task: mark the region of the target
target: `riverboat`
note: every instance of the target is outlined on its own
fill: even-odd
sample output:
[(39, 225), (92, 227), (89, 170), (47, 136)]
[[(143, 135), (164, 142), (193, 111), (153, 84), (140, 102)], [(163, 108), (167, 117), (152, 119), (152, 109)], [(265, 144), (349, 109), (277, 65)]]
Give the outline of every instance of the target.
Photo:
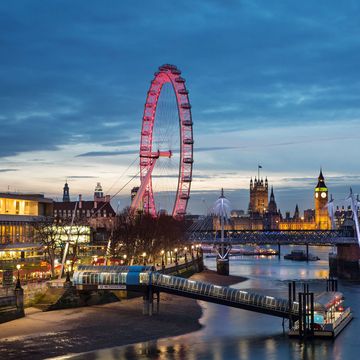
[[(343, 294), (339, 292), (324, 292), (315, 296), (314, 307), (314, 314), (313, 333), (309, 335), (316, 337), (335, 338), (350, 322), (353, 318), (350, 307), (345, 308)], [(299, 321), (296, 321), (288, 334), (292, 337), (300, 337), (299, 325)], [(310, 323), (310, 319), (308, 318), (308, 322)]]
[(302, 250), (294, 250), (289, 254), (284, 255), (284, 259), (298, 261), (315, 261), (320, 260), (320, 258), (311, 254), (306, 254), (306, 252)]

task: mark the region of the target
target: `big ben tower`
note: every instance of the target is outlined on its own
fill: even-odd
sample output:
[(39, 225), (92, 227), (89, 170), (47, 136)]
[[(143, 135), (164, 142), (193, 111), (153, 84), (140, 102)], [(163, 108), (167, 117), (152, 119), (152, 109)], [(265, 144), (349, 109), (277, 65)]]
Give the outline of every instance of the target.
[(325, 230), (330, 229), (330, 223), (327, 206), (328, 200), (328, 189), (326, 186), (322, 172), (321, 168), (320, 173), (318, 179), (318, 183), (315, 189), (314, 197), (315, 205), (315, 217), (316, 229), (321, 230)]

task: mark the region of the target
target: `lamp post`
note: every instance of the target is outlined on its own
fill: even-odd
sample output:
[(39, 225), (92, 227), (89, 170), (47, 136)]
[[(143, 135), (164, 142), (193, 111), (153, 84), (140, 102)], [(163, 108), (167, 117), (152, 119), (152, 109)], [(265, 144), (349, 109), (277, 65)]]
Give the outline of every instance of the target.
[(163, 250), (161, 250), (161, 255), (162, 263), (161, 261), (162, 270), (166, 269), (165, 268), (164, 257), (165, 251)]
[(142, 254), (143, 260), (143, 264), (145, 267), (146, 263), (146, 252), (143, 252)]
[(70, 279), (71, 263), (70, 259), (69, 261), (68, 259), (66, 262), (67, 267), (66, 265), (66, 278), (65, 282), (70, 283), (71, 280)]
[(193, 261), (194, 259), (194, 245), (191, 245), (191, 255)]
[(175, 264), (177, 267), (178, 263), (178, 249), (176, 248), (174, 249), (175, 255)]
[(127, 262), (127, 256), (125, 253), (123, 256), (123, 262), (126, 266)]
[(186, 264), (187, 262), (187, 249), (188, 251), (187, 247), (184, 247), (184, 251), (185, 253), (184, 258)]
[(17, 271), (17, 280), (15, 289), (21, 289), (20, 276), (20, 271), (21, 265), (19, 264), (16, 265)]

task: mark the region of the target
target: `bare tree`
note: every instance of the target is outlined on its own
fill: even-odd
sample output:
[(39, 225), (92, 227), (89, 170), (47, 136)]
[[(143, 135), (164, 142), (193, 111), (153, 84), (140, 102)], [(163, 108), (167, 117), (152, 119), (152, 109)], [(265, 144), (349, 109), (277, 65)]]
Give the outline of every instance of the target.
[(61, 243), (59, 240), (61, 231), (59, 226), (58, 221), (51, 217), (49, 217), (40, 222), (36, 222), (33, 224), (35, 240), (39, 243), (42, 244), (50, 265), (51, 272), (51, 276), (55, 278), (55, 261), (56, 257), (60, 255), (61, 249)]

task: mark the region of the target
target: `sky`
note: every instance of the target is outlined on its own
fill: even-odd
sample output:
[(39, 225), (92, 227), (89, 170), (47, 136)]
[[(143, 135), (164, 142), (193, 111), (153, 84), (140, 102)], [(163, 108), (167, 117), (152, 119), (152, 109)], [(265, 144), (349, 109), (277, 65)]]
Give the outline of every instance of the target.
[[(101, 182), (105, 192), (115, 196), (113, 202), (122, 207), (128, 205), (131, 187), (138, 185), (138, 154), (142, 114), (149, 85), (158, 66), (168, 63), (177, 65), (186, 81), (191, 104), (194, 127), (194, 174), (189, 211), (193, 213), (205, 213), (219, 195), (222, 186), (234, 209), (247, 209), (249, 200), (249, 180), (257, 175), (258, 163), (262, 166), (261, 173), (274, 186), (275, 196), (281, 211), (293, 210), (297, 202), (302, 210), (313, 207), (313, 191), (321, 166), (330, 191), (340, 206), (352, 186), (355, 192), (360, 192), (359, 150), (360, 122), (360, 3), (356, 1), (269, 1), (265, 0), (157, 1), (114, 1), (21, 0), (17, 1), (3, 0), (0, 4), (0, 191), (38, 192), (60, 201), (64, 182), (67, 178), (73, 198), (80, 194), (89, 199), (97, 182)], [(159, 176), (158, 189), (171, 187), (171, 181)]]

